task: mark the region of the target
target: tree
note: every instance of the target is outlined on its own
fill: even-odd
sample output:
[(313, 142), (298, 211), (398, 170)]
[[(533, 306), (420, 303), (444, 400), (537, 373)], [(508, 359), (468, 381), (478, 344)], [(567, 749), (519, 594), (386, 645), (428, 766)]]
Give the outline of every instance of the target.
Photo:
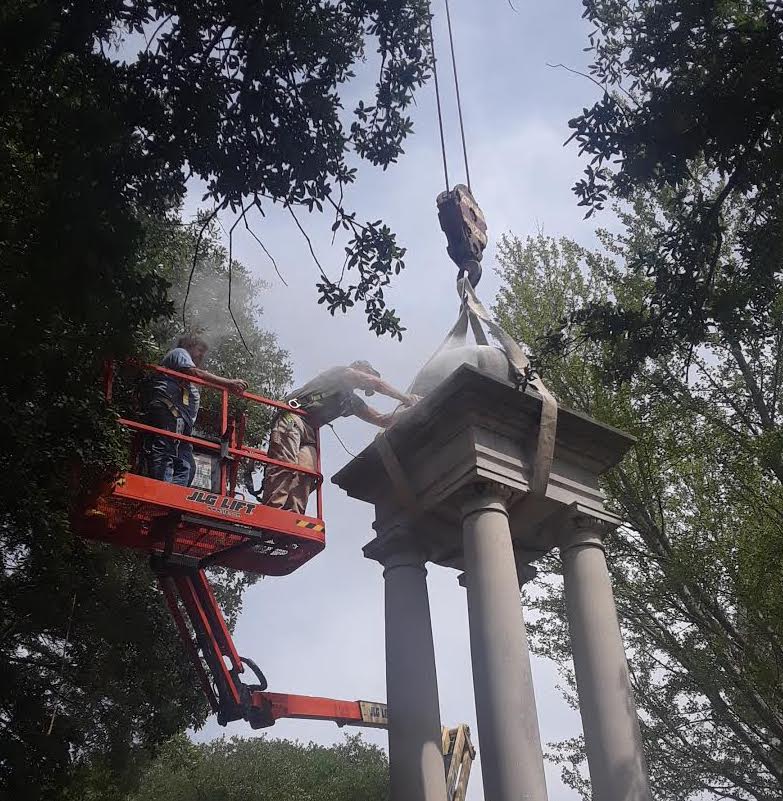
[(385, 801), (389, 798), (387, 757), (379, 747), (366, 744), (359, 735), (348, 737), (339, 745), (328, 747), (262, 737), (250, 739), (234, 738), (196, 745), (182, 735), (167, 743), (160, 755), (143, 774), (138, 790), (130, 796), (129, 801), (156, 801), (163, 798), (173, 801), (207, 798), (223, 801), (308, 801), (315, 798), (325, 801)]
[[(613, 299), (631, 311), (645, 305), (651, 280), (625, 269), (626, 258), (648, 240), (652, 226), (662, 213), (657, 197), (636, 197), (636, 214), (624, 214), (625, 232), (618, 236), (601, 233), (606, 250), (593, 253), (567, 240), (555, 240), (541, 234), (526, 241), (504, 237), (499, 252), (503, 283), (495, 312), (506, 331), (536, 349), (547, 385), (564, 404), (628, 431), (638, 438), (637, 446), (603, 484), (615, 512), (627, 523), (609, 540), (608, 556), (656, 797), (684, 801), (705, 797), (765, 801), (779, 798), (783, 789), (783, 694), (779, 677), (783, 662), (783, 608), (779, 594), (783, 546), (783, 496), (778, 455), (781, 376), (781, 331), (764, 318), (745, 328), (739, 342), (716, 335), (695, 354), (685, 345), (670, 356), (638, 364), (634, 378), (618, 385), (611, 381), (613, 345), (587, 336), (575, 336), (566, 354), (542, 356), (545, 335), (553, 322), (586, 306)], [(543, 578), (525, 602), (534, 611), (530, 629), (534, 650), (555, 659), (563, 670), (571, 703), (575, 696), (558, 559), (553, 556), (544, 564)], [(583, 743), (572, 739), (554, 746), (554, 757), (564, 765), (564, 778), (590, 797), (583, 773)], [(764, 425), (765, 409), (773, 417), (773, 430)]]
[[(0, 709), (0, 787), (15, 798), (63, 798), (70, 785), (78, 787), (86, 773), (103, 772), (114, 796), (104, 787), (102, 798), (119, 797), (150, 749), (183, 728), (203, 724), (208, 709), (143, 555), (88, 543), (69, 531), (67, 513), (47, 519), (53, 507), (63, 509), (70, 491), (67, 467), (73, 464), (52, 447), (52, 432), (33, 428), (39, 439), (6, 453), (6, 475), (20, 475), (32, 484), (29, 517), (13, 525), (7, 512), (1, 529), (3, 569), (0, 579)], [(238, 262), (232, 265), (234, 315), (253, 354), (246, 352), (225, 308), (228, 269), (225, 252), (209, 237), (201, 246), (191, 292), (193, 321), (209, 322), (212, 368), (246, 375), (255, 389), (277, 396), (291, 379), (287, 355), (278, 348), (273, 336), (259, 327), (258, 285)], [(169, 221), (146, 221), (144, 261), (157, 265), (172, 284), (171, 297), (178, 307), (140, 333), (138, 351), (154, 358), (169, 349), (174, 332), (180, 333), (179, 307), (190, 272), (197, 232)], [(79, 388), (85, 408), (100, 414), (102, 446), (116, 471), (125, 466), (127, 439), (114, 432), (114, 413), (100, 398), (100, 385)], [(213, 574), (220, 601), (232, 626), (240, 609), (242, 591), (253, 578), (224, 571)], [(59, 418), (63, 449), (81, 447), (73, 418)], [(59, 409), (64, 416), (76, 400), (65, 399)], [(74, 370), (77, 377), (94, 382), (88, 371)], [(263, 420), (255, 433), (263, 438)], [(65, 474), (52, 473), (52, 465), (59, 467)]]
[[(783, 4), (772, 0), (726, 0), (722, 2), (683, 2), (679, 0), (584, 0), (584, 16), (594, 25), (589, 48), (593, 58), (589, 76), (604, 89), (603, 97), (569, 123), (581, 152), (591, 158), (584, 177), (574, 188), (588, 215), (603, 208), (609, 197), (630, 202), (639, 190), (669, 192), (672, 214), (650, 226), (650, 239), (628, 258), (627, 270), (650, 277), (649, 295), (640, 306), (627, 308), (615, 298), (577, 312), (577, 321), (590, 323), (591, 334), (624, 344), (616, 359), (616, 373), (628, 375), (648, 356), (666, 355), (683, 342), (696, 348), (716, 330), (742, 329), (756, 300), (766, 304), (780, 293), (780, 263), (783, 252), (781, 164), (783, 160)], [(733, 227), (730, 255), (726, 234)]]
[[(0, 781), (19, 796), (58, 797), (73, 763), (102, 753), (118, 777), (134, 753), (201, 719), (204, 714), (146, 571), (131, 555), (85, 546), (70, 526), (83, 493), (118, 474), (126, 462), (126, 440), (99, 388), (103, 362), (145, 353), (150, 324), (175, 312), (167, 293), (167, 238), (180, 228), (176, 213), (191, 176), (204, 180), (212, 207), (192, 238), (202, 248), (210, 217), (227, 210), (261, 240), (249, 215), (279, 203), (302, 225), (302, 212), (327, 208), (336, 228), (347, 232), (346, 285), (321, 276), (322, 297), (333, 311), (363, 302), (370, 324), (379, 333), (400, 334), (399, 320), (384, 304), (383, 288), (403, 265), (403, 250), (380, 220), (364, 224), (342, 204), (343, 191), (354, 181), (359, 158), (385, 168), (398, 157), (411, 127), (405, 111), (429, 70), (426, 2), (292, 1), (266, 3), (202, 0), (193, 3), (66, 0), (11, 0), (0, 7), (0, 249), (0, 423), (1, 451), (0, 528), (3, 568), (0, 578)], [(378, 79), (371, 96), (343, 114), (356, 68), (374, 46), (378, 49)], [(284, 380), (284, 369), (261, 369), (271, 390)], [(230, 364), (248, 368), (249, 358), (234, 350)], [(47, 734), (52, 710), (59, 702), (54, 728)]]
[[(4, 84), (0, 99), (10, 140), (5, 146), (7, 177), (18, 181), (25, 157), (48, 170), (59, 164), (52, 178), (67, 189), (97, 184), (102, 203), (86, 192), (79, 200), (84, 226), (94, 225), (106, 206), (117, 207), (121, 218), (134, 210), (168, 209), (183, 199), (189, 177), (204, 180), (214, 211), (229, 210), (249, 228), (247, 214), (253, 210), (259, 218), (272, 204), (282, 204), (306, 236), (297, 212), (329, 209), (334, 229), (350, 232), (341, 279), (331, 280), (317, 261), (321, 299), (333, 312), (362, 302), (372, 330), (399, 336), (402, 330), (394, 311), (386, 308), (383, 288), (404, 266), (404, 251), (382, 221), (363, 223), (343, 205), (344, 190), (354, 182), (358, 169), (349, 162), (350, 154), (385, 169), (398, 158), (413, 124), (405, 114), (415, 91), (428, 77), (428, 10), (426, 0), (343, 0), (339, 2), (296, 0), (259, 5), (254, 1), (200, 0), (185, 5), (167, 0), (93, 3), (86, 0), (18, 2), (5, 5), (1, 16), (5, 58), (0, 69)], [(377, 79), (371, 98), (357, 101), (347, 125), (342, 110), (357, 64), (364, 62), (371, 47), (377, 47)], [(356, 281), (345, 287), (343, 278), (355, 274)]]

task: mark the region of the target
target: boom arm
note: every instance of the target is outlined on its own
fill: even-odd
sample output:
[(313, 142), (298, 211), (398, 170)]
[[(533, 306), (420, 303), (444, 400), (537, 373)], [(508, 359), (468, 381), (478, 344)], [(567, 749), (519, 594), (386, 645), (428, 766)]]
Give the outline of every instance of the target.
[[(239, 656), (220, 608), (215, 598), (203, 569), (187, 560), (169, 557), (168, 559), (153, 558), (153, 564), (167, 604), (190, 657), (203, 690), (221, 726), (235, 720), (245, 720), (255, 729), (272, 726), (279, 718), (291, 718), (334, 721), (338, 726), (349, 725), (383, 728), (388, 724), (386, 704), (361, 701), (344, 701), (318, 697), (265, 692), (267, 685), (264, 675), (253, 661)], [(245, 684), (241, 677), (247, 667), (255, 677), (256, 683)]]
[[(338, 726), (346, 725), (379, 728), (388, 727), (388, 712), (386, 704), (366, 701), (346, 701), (319, 697), (266, 692), (267, 683), (263, 674), (253, 661), (239, 656), (203, 569), (184, 558), (153, 558), (152, 564), (157, 574), (167, 604), (192, 661), (203, 690), (220, 724), (225, 726), (229, 721), (246, 720), (253, 729), (269, 727), (282, 718), (334, 721)], [(454, 729), (443, 729), (442, 748), (447, 785), (447, 801), (464, 801), (468, 779), (475, 754), (467, 725), (461, 725)], [(245, 684), (241, 678), (247, 666), (258, 683)]]
[(273, 719), (292, 718), (310, 720), (332, 720), (339, 726), (349, 725), (376, 728), (384, 728), (388, 727), (387, 704), (362, 701), (346, 701), (310, 696), (273, 693), (258, 693), (270, 704)]

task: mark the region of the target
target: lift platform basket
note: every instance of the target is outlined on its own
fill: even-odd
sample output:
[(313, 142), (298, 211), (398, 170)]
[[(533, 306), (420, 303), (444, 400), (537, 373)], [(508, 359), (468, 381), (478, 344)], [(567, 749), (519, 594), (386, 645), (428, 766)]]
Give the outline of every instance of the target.
[[(289, 574), (320, 552), (325, 544), (321, 491), (320, 450), (317, 446), (316, 471), (274, 460), (264, 450), (244, 444), (248, 414), (260, 407), (267, 410), (267, 416), (283, 413), (303, 414), (283, 403), (246, 392), (232, 401), (227, 390), (217, 385), (160, 367), (144, 366), (144, 370), (167, 374), (219, 394), (219, 404), (214, 405), (214, 431), (203, 436), (176, 434), (133, 419), (121, 418), (120, 422), (134, 433), (133, 468), (98, 495), (80, 515), (79, 530), (86, 537), (205, 567), (214, 565), (260, 574), (277, 576)], [(214, 466), (210, 488), (205, 490), (203, 480), (187, 488), (138, 474), (143, 437), (164, 437), (189, 443)], [(260, 465), (293, 471), (311, 481), (315, 491), (316, 517), (264, 505), (238, 485), (239, 468), (252, 469)], [(106, 397), (111, 400), (114, 374), (112, 369), (106, 379)]]

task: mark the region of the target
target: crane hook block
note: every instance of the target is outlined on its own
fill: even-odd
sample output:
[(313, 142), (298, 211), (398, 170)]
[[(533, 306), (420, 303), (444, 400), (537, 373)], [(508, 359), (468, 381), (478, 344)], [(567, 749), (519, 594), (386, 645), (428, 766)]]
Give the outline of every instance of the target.
[(472, 286), (476, 286), (481, 276), (481, 260), (488, 241), (486, 220), (478, 204), (467, 186), (458, 184), (451, 190), (440, 193), (436, 200), (440, 225), (447, 239), (447, 253), (459, 268), (460, 277), (466, 272)]

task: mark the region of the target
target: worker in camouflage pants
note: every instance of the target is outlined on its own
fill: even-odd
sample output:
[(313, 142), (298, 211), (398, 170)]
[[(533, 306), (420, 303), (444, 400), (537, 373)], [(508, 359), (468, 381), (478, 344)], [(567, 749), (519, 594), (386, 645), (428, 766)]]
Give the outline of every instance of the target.
[[(368, 397), (378, 392), (409, 406), (416, 402), (416, 397), (403, 394), (383, 380), (378, 372), (366, 361), (357, 361), (346, 367), (337, 366), (323, 372), (302, 387), (289, 394), (285, 399), (292, 408), (307, 412), (306, 416), (286, 411), (280, 412), (273, 422), (268, 453), (271, 458), (316, 470), (316, 430), (340, 417), (354, 416), (385, 429), (390, 423), (393, 415), (382, 413), (368, 406), (354, 391), (363, 390)], [(314, 487), (314, 477), (275, 466), (267, 466), (261, 502), (267, 505), (304, 514), (309, 496)]]

